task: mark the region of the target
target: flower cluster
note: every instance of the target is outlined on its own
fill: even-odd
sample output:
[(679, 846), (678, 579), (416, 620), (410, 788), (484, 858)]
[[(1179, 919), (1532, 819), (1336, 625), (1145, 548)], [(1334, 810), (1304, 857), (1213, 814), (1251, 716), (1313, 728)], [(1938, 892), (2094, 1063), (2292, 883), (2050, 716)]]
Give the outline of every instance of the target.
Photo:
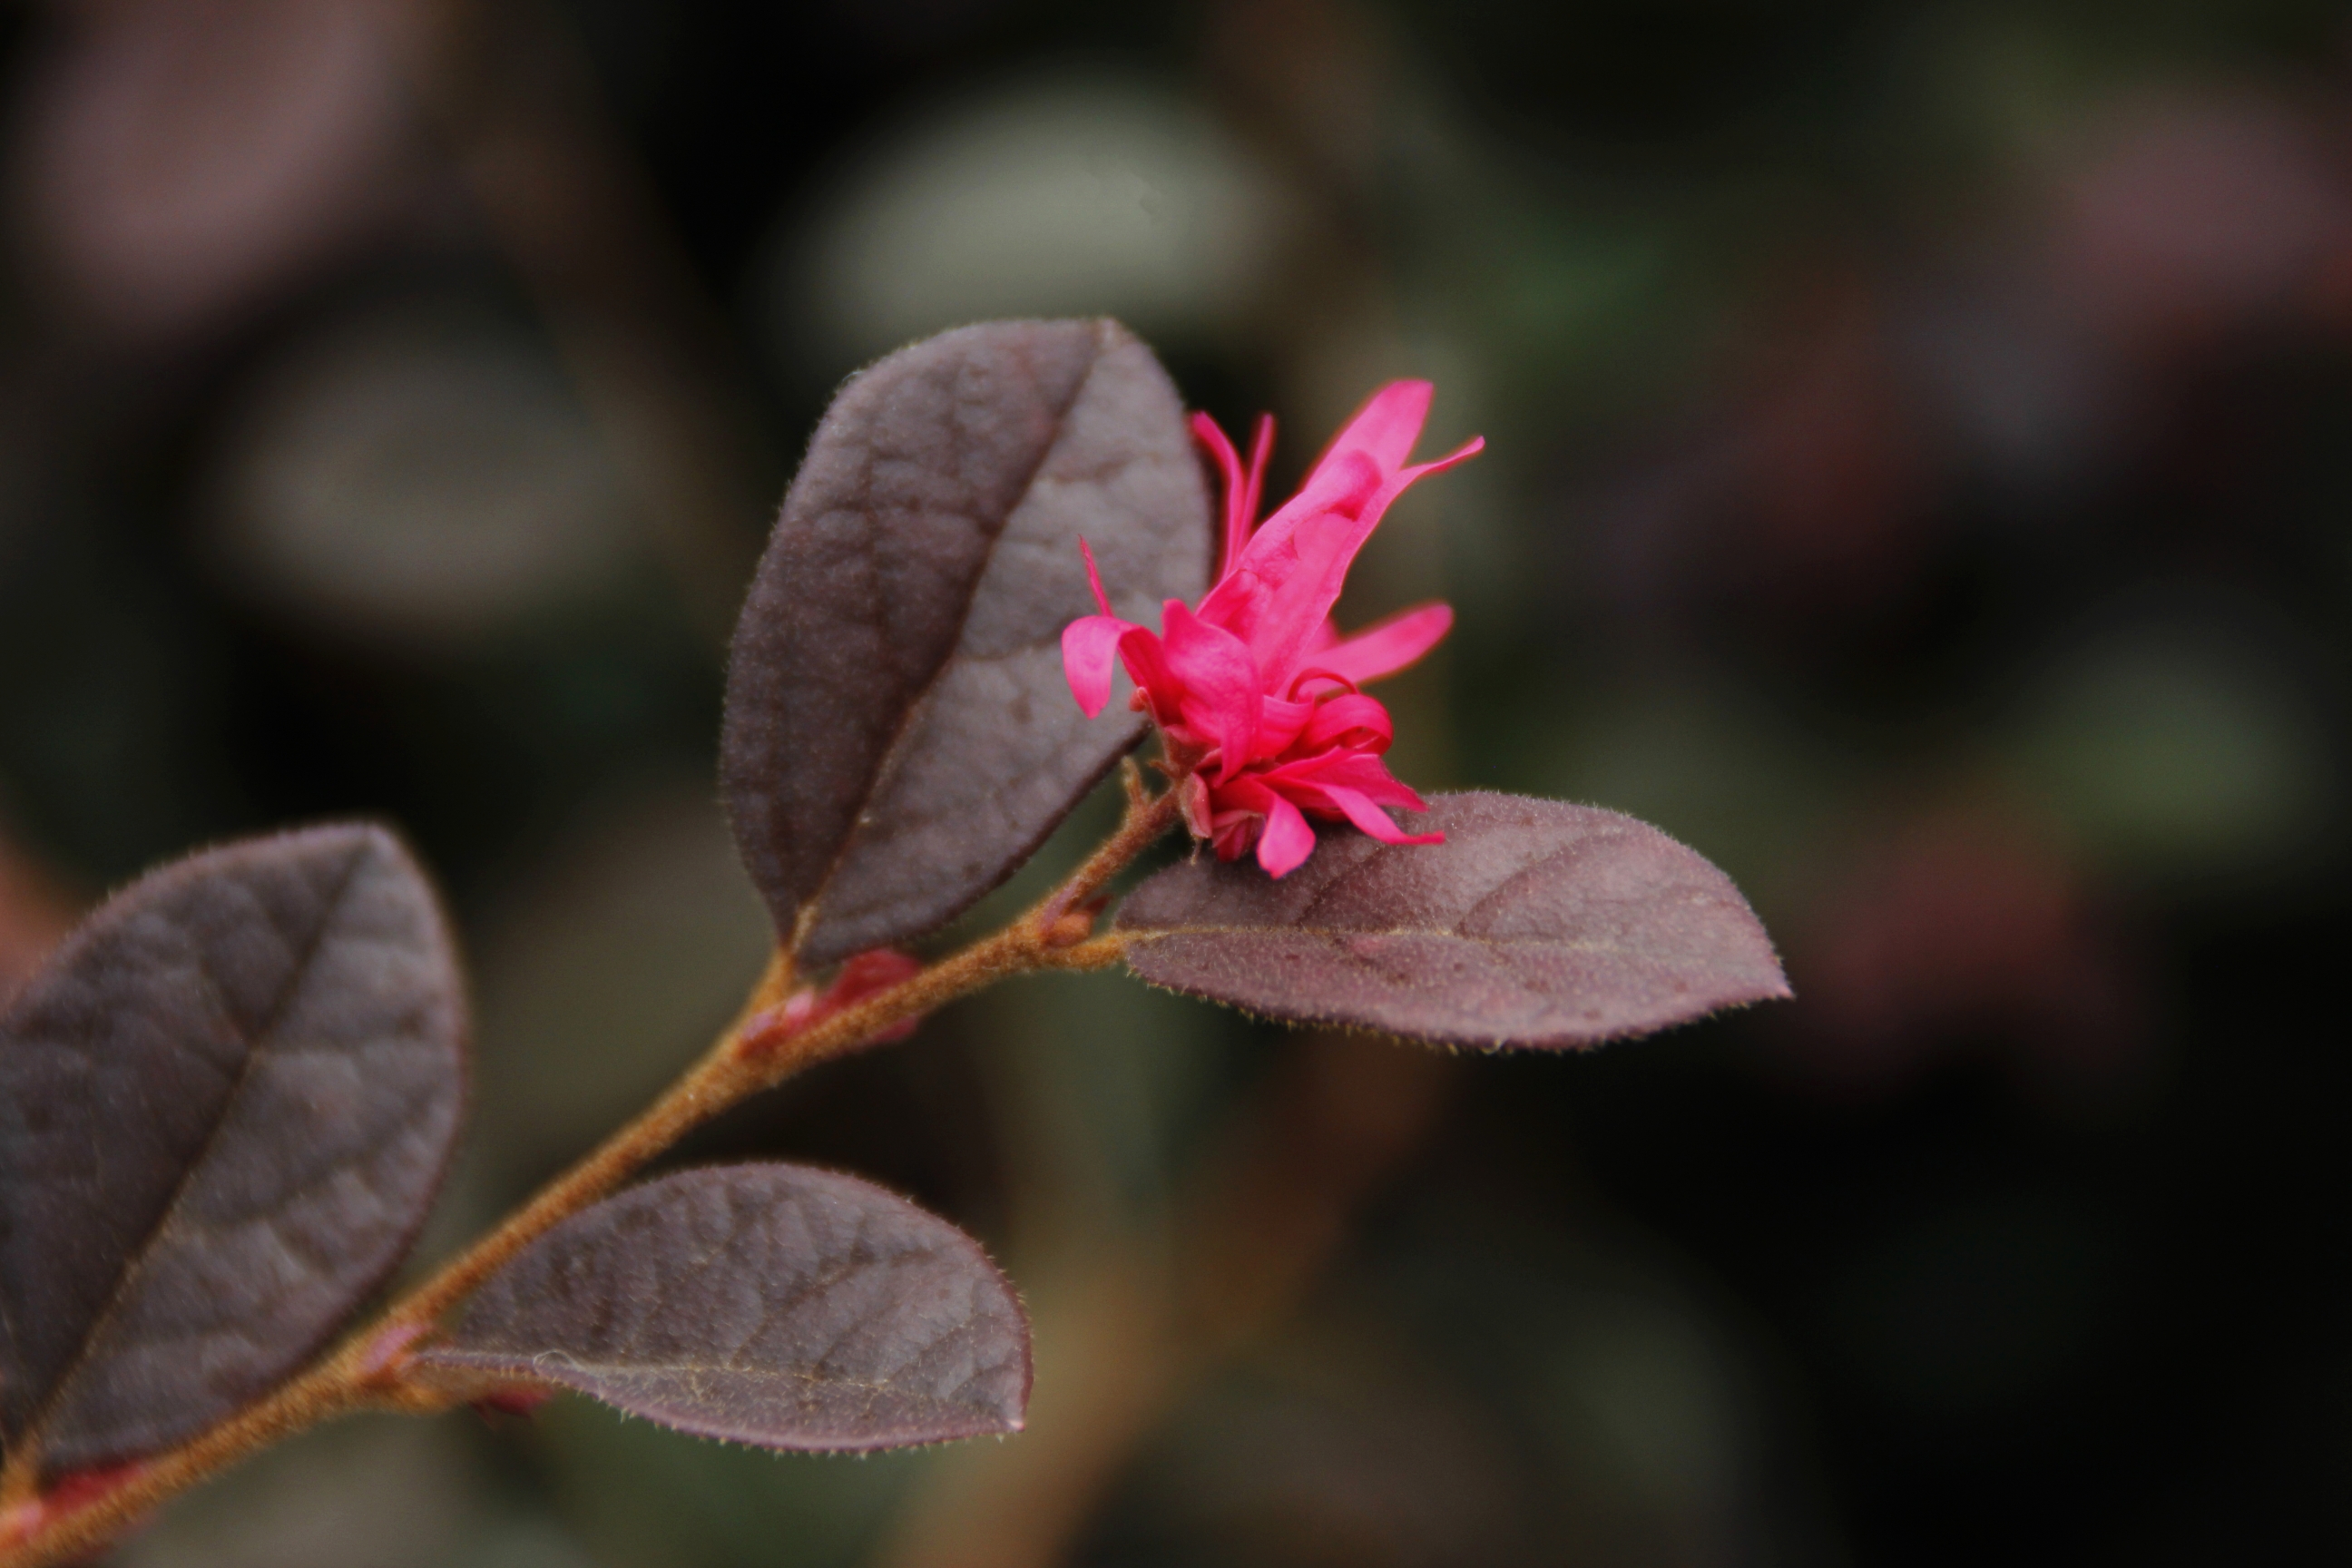
[(1191, 828), (1229, 861), (1254, 849), (1265, 871), (1278, 879), (1307, 860), (1316, 840), (1308, 817), (1347, 821), (1386, 843), (1437, 843), (1443, 835), (1407, 835), (1384, 808), (1425, 805), (1381, 761), (1393, 735), (1389, 711), (1360, 687), (1412, 664), (1446, 635), (1454, 616), (1443, 602), (1419, 605), (1343, 639), (1329, 618), (1350, 563), (1392, 500), (1418, 478), (1459, 463), (1483, 448), (1477, 437), (1433, 463), (1407, 464), (1428, 413), (1429, 383), (1405, 380), (1384, 385), (1338, 436), (1293, 498), (1259, 524), (1255, 520), (1274, 426), (1262, 417), (1246, 465), (1214, 421), (1196, 414), (1192, 428), (1222, 468), (1224, 491), (1223, 545), (1218, 579), (1196, 608), (1167, 600), (1160, 634), (1113, 616), (1089, 550), (1086, 559), (1100, 614), (1074, 621), (1063, 634), (1065, 669), (1075, 698), (1090, 717), (1108, 700), (1114, 654), (1136, 682), (1135, 700), (1160, 727)]

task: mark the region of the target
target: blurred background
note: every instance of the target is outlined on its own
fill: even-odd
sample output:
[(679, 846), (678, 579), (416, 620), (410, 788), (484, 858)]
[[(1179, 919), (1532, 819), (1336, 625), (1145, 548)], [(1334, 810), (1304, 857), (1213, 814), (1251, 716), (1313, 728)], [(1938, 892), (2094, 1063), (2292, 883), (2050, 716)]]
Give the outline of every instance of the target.
[[(1488, 454), (1408, 498), (1358, 568), (1343, 621), (1442, 594), (1461, 611), (1450, 645), (1392, 687), (1402, 777), (1591, 800), (1652, 819), (1730, 870), (1780, 942), (1800, 1001), (1580, 1057), (1475, 1058), (1260, 1026), (1108, 976), (1028, 981), (935, 1017), (911, 1044), (815, 1072), (699, 1135), (678, 1159), (789, 1156), (867, 1173), (981, 1235), (1026, 1292), (1040, 1352), (1031, 1430), (1013, 1441), (868, 1459), (774, 1458), (687, 1440), (565, 1400), (528, 1422), (350, 1423), (282, 1449), (178, 1508), (118, 1556), (132, 1566), (1173, 1568), (2326, 1561), (2352, 1551), (2352, 1063), (2336, 1011), (2352, 938), (2344, 866), (2352, 612), (2352, 19), (2308, 0), (1895, 4), (1889, 0), (1236, 0), (1093, 5), (1065, 0), (91, 0), (7, 10), (0, 56), (0, 992), (106, 887), (201, 841), (353, 812), (396, 822), (437, 868), (467, 939), (480, 1019), (474, 1122), (426, 1252), (445, 1251), (598, 1138), (709, 1040), (757, 972), (768, 934), (716, 810), (713, 762), (727, 627), (805, 432), (846, 373), (908, 339), (982, 316), (1114, 312), (1229, 429), (1276, 411), (1282, 484), (1381, 379), (1436, 380), (1430, 451), (1483, 431)], [(1109, 816), (1097, 801), (1040, 861), (1064, 864)]]

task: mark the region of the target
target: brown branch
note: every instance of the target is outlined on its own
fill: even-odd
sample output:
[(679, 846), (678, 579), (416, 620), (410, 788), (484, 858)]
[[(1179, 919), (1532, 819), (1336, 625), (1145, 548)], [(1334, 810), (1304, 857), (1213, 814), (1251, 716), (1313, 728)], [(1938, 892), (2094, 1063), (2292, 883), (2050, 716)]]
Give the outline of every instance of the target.
[(891, 987), (793, 1033), (777, 1026), (793, 975), (782, 955), (771, 962), (740, 1016), (704, 1058), (646, 1110), (315, 1367), (259, 1404), (180, 1447), (143, 1461), (136, 1472), (85, 1506), (46, 1519), (24, 1499), (15, 1513), (31, 1520), (19, 1539), (0, 1538), (0, 1568), (45, 1568), (101, 1548), (139, 1515), (258, 1450), (327, 1419), (369, 1407), (420, 1414), (446, 1408), (463, 1396), (404, 1376), (405, 1349), (429, 1334), (446, 1313), (530, 1242), (604, 1195), (701, 1122), (811, 1065), (853, 1053), (897, 1025), (1006, 977), (1032, 972), (1099, 969), (1118, 960), (1125, 941), (1074, 929), (1072, 914), (1178, 820), (1173, 789), (1151, 798), (1130, 787), (1128, 809), (1115, 834), (1044, 900), (1011, 924)]

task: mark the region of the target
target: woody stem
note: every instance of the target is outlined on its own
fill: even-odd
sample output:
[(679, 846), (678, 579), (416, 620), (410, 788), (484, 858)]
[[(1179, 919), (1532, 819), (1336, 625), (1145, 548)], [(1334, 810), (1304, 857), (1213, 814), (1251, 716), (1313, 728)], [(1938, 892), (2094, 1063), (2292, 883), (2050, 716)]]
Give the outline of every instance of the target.
[[(1084, 906), (1179, 819), (1178, 791), (1150, 796), (1131, 762), (1126, 764), (1127, 808), (1118, 829), (1053, 892), (1012, 923), (881, 992), (801, 1029), (785, 1025), (782, 1006), (794, 977), (791, 957), (782, 951), (770, 962), (739, 1016), (703, 1058), (635, 1119), (308, 1372), (256, 1405), (175, 1449), (142, 1462), (116, 1485), (80, 1506), (47, 1518), (30, 1500), (0, 1514), (0, 1568), (45, 1568), (100, 1548), (141, 1514), (253, 1453), (331, 1417), (369, 1407), (424, 1414), (446, 1408), (461, 1396), (404, 1377), (401, 1354), (515, 1255), (558, 1223), (601, 1199), (702, 1121), (809, 1066), (853, 1053), (891, 1027), (1002, 979), (1030, 972), (1096, 970), (1118, 962), (1127, 942), (1117, 932), (1096, 937)], [(5, 1490), (11, 1501), (34, 1494), (37, 1455), (11, 1454)], [(11, 1515), (33, 1515), (11, 1535)]]

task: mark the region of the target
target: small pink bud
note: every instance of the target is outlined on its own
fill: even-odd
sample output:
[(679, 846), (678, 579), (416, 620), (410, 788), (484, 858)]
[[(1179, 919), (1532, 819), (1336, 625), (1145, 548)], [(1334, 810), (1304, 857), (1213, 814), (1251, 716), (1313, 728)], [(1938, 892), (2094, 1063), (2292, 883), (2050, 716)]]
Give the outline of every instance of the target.
[(473, 1407), (487, 1418), (499, 1416), (528, 1418), (554, 1397), (554, 1390), (525, 1385), (516, 1385), (496, 1390), (473, 1401)]
[(13, 1546), (32, 1537), (53, 1520), (88, 1507), (138, 1476), (145, 1468), (143, 1462), (133, 1461), (78, 1470), (58, 1478), (41, 1496), (0, 1510), (0, 1547)]
[(145, 1468), (142, 1462), (133, 1461), (96, 1467), (71, 1472), (58, 1479), (40, 1500), (52, 1515), (70, 1512), (88, 1506), (136, 1477)]
[(1099, 910), (1098, 904), (1065, 912), (1055, 919), (1043, 934), (1046, 945), (1057, 948), (1074, 946), (1085, 941), (1092, 934)]
[[(845, 961), (830, 984), (821, 991), (812, 988), (794, 993), (783, 1005), (752, 1020), (744, 1029), (740, 1048), (747, 1054), (759, 1055), (846, 1009), (902, 983), (921, 972), (921, 962), (891, 949), (882, 948), (857, 953)], [(873, 1037), (877, 1043), (895, 1041), (910, 1036), (921, 1021), (916, 1016), (893, 1025)]]
[(424, 1323), (398, 1324), (383, 1331), (369, 1344), (360, 1364), (359, 1373), (362, 1380), (372, 1383), (396, 1379), (404, 1368), (413, 1347), (431, 1331), (431, 1325)]
[(16, 1503), (0, 1510), (0, 1547), (12, 1546), (28, 1538), (37, 1530), (45, 1515), (45, 1504), (37, 1499)]

